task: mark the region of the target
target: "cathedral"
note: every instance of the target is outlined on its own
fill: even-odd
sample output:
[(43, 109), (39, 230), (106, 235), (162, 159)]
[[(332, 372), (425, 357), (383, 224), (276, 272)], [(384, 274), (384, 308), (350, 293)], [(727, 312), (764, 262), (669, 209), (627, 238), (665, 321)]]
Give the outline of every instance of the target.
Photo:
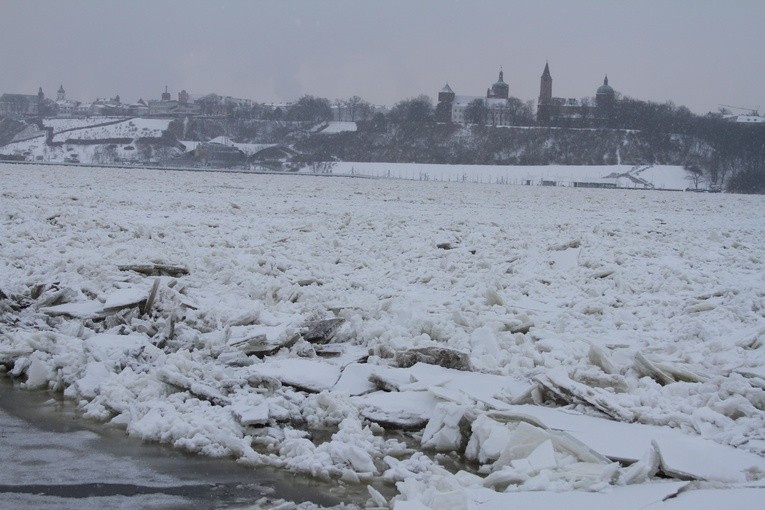
[(603, 84), (597, 89), (594, 103), (584, 100), (579, 100), (571, 98), (552, 97), (552, 77), (547, 62), (540, 80), (540, 90), (537, 108), (537, 124), (542, 125), (578, 124), (595, 125), (607, 125), (609, 120), (615, 116), (616, 92), (608, 83), (608, 77), (605, 76)]
[[(537, 106), (536, 120), (538, 125), (573, 125), (606, 126), (615, 115), (616, 105), (616, 92), (608, 83), (607, 75), (602, 85), (597, 89), (594, 101), (587, 99), (579, 100), (572, 98), (553, 97), (552, 86), (553, 80), (547, 62), (540, 80), (540, 91)], [(476, 96), (456, 95), (447, 82), (438, 95), (438, 103), (436, 111), (436, 120), (442, 122), (466, 123), (465, 111), (469, 104), (477, 100), (482, 101), (487, 111), (487, 124), (498, 126), (515, 125), (514, 116), (515, 109), (512, 104), (515, 99), (509, 96), (509, 84), (504, 81), (504, 72), (500, 68), (498, 80), (488, 88), (485, 96)]]

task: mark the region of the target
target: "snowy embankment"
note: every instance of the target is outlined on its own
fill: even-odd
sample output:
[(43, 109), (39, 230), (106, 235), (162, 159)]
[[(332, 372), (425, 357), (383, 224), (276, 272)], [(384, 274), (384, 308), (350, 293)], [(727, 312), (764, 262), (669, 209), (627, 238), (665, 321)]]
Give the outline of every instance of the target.
[[(10, 143), (0, 147), (0, 155), (23, 156), (26, 160), (65, 163), (75, 162), (100, 164), (122, 162), (154, 163), (158, 160), (179, 153), (179, 149), (172, 147), (154, 146), (150, 143), (143, 143), (142, 147), (136, 145), (137, 141), (158, 143), (171, 122), (167, 119), (151, 119), (133, 118), (123, 120), (105, 117), (98, 119), (46, 119), (45, 123), (55, 129), (51, 144), (46, 143), (46, 137), (42, 134), (36, 138)], [(101, 123), (94, 124), (95, 120)], [(59, 120), (63, 122), (53, 122)]]
[[(681, 166), (671, 165), (642, 166), (620, 165), (541, 165), (533, 166), (511, 165), (465, 165), (365, 162), (336, 162), (332, 164), (331, 173), (338, 175), (360, 175), (374, 177), (424, 181), (486, 183), (492, 184), (539, 185), (544, 181), (552, 186), (599, 185), (614, 186), (620, 188), (673, 190), (683, 190), (692, 186), (688, 173)], [(307, 167), (301, 171), (309, 174), (312, 167)]]
[[(349, 482), (398, 483), (394, 508), (596, 508), (693, 508), (705, 500), (752, 508), (762, 499), (765, 470), (765, 259), (765, 202), (759, 197), (368, 179), (348, 179), (0, 165), (2, 234), (0, 258), (0, 362), (23, 387), (56, 389), (78, 402), (85, 416), (124, 427), (129, 434), (182, 449)], [(386, 497), (370, 490), (374, 503), (384, 506)]]
[(124, 117), (108, 117), (94, 116), (96, 117), (76, 118), (47, 118), (43, 119), (43, 126), (53, 128), (54, 133), (58, 133), (62, 131), (66, 131), (85, 128), (102, 124), (119, 122), (131, 119)]
[(65, 131), (58, 134), (54, 134), (53, 142), (64, 142), (67, 140), (104, 140), (122, 138), (128, 138), (132, 139), (141, 138), (159, 138), (168, 127), (170, 120), (166, 119), (154, 119), (135, 118), (105, 125), (98, 125)]

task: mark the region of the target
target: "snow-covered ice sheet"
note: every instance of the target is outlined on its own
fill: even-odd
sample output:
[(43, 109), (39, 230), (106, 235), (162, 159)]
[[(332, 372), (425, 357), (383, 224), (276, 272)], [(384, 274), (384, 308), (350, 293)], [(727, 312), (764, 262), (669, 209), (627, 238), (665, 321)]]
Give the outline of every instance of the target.
[[(400, 484), (401, 502), (446, 486), (464, 502), (476, 495), (520, 490), (528, 498), (556, 497), (547, 491), (589, 490), (606, 502), (623, 490), (651, 491), (659, 475), (716, 480), (720, 490), (742, 490), (740, 482), (760, 480), (765, 449), (765, 257), (765, 204), (760, 197), (556, 187), (482, 185), (468, 182), (386, 180), (0, 165), (0, 367), (26, 387), (63, 391), (89, 417), (122, 426), (131, 435), (207, 455), (232, 457), (251, 465), (265, 464), (322, 477), (419, 485), (416, 492)], [(118, 268), (126, 264), (183, 265), (189, 274), (161, 278), (156, 298), (147, 311), (138, 308), (157, 278)], [(463, 370), (403, 362), (405, 353), (437, 348), (466, 357)], [(304, 339), (305, 325), (330, 318), (343, 319), (332, 338)], [(241, 347), (261, 338), (274, 350), (248, 356)], [(390, 436), (396, 426), (416, 429), (405, 443)], [(502, 416), (511, 410), (534, 416), (537, 425)]]
[(340, 377), (342, 367), (324, 361), (311, 359), (291, 358), (270, 360), (266, 363), (255, 365), (250, 368), (255, 374), (272, 377), (279, 380), (283, 383), (316, 392), (332, 388)]
[[(468, 508), (494, 509), (498, 510), (512, 508), (565, 508), (571, 510), (587, 510), (613, 508), (629, 510), (638, 510), (646, 508), (650, 505), (656, 504), (658, 508), (664, 508), (661, 504), (663, 499), (674, 494), (686, 484), (674, 482), (666, 482), (614, 488), (603, 492), (544, 492), (536, 491), (499, 494), (485, 490), (473, 490), (468, 492), (469, 502)], [(393, 507), (398, 510), (398, 506)]]
[[(566, 432), (606, 457), (629, 462), (637, 462), (650, 447), (657, 450), (664, 470), (681, 477), (728, 482), (744, 482), (752, 471), (765, 474), (765, 458), (700, 437), (689, 435), (668, 427), (621, 422), (583, 415), (569, 411), (526, 405), (506, 406), (498, 415), (515, 416), (531, 419), (547, 427)], [(714, 458), (713, 464), (707, 461)]]

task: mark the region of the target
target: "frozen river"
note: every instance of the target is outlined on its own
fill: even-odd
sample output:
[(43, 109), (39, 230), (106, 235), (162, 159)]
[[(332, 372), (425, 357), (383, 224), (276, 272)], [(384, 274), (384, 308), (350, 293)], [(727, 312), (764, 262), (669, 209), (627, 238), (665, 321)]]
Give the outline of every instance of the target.
[[(131, 505), (231, 506), (264, 497), (318, 501), (322, 492), (344, 501), (427, 508), (693, 508), (718, 498), (727, 506), (756, 507), (765, 486), (765, 204), (760, 196), (373, 179), (352, 179), (0, 164), (0, 288), (0, 356), (18, 383), (29, 389), (55, 389), (83, 416), (105, 427), (105, 438), (97, 428), (57, 433), (62, 414), (49, 425), (39, 410), (20, 423), (19, 411), (38, 408), (51, 397), (33, 392), (5, 392), (15, 416), (5, 428), (22, 432), (5, 442), (4, 458), (31, 455), (17, 465), (3, 465), (4, 503), (23, 504), (83, 507), (82, 502), (61, 498), (61, 484)], [(123, 440), (129, 437), (174, 447), (173, 452)], [(292, 487), (305, 480), (322, 480), (314, 492)], [(177, 452), (198, 453), (200, 462)]]

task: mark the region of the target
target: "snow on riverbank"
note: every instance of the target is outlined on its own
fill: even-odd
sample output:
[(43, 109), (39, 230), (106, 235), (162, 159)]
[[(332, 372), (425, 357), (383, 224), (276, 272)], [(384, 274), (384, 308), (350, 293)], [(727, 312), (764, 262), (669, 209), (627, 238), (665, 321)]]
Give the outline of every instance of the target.
[[(540, 185), (544, 181), (553, 186), (568, 186), (593, 184), (640, 189), (652, 188), (667, 190), (683, 190), (692, 186), (687, 173), (681, 166), (671, 165), (641, 166), (619, 165), (588, 166), (578, 165), (543, 165), (533, 166), (511, 165), (463, 165), (363, 162), (337, 162), (332, 164), (331, 173), (342, 175), (359, 175), (375, 177), (425, 181), (529, 185)], [(311, 171), (308, 167), (303, 171)]]
[[(680, 508), (696, 494), (750, 504), (761, 499), (765, 464), (765, 346), (765, 234), (763, 197), (384, 180), (0, 165), (2, 183), (0, 270), (0, 362), (25, 386), (57, 389), (78, 402), (86, 416), (124, 426), (131, 435), (212, 456), (231, 456), (246, 464), (275, 466), (314, 476), (354, 481), (398, 482), (395, 508), (549, 507), (562, 499), (586, 509), (627, 500), (657, 508)], [(408, 430), (406, 438), (387, 433), (396, 427)]]

